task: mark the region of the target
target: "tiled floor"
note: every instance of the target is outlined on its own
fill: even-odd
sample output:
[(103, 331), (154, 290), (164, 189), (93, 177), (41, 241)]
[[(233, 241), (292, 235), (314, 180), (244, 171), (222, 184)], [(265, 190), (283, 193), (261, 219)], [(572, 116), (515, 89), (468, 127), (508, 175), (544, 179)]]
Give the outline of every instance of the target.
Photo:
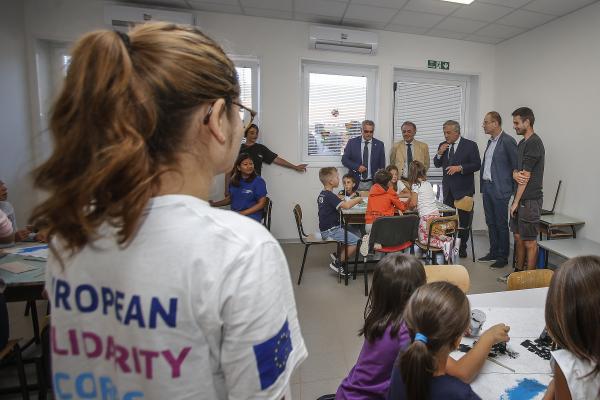
[[(338, 386), (355, 362), (362, 346), (363, 338), (356, 335), (362, 323), (366, 298), (361, 274), (346, 287), (337, 283), (337, 277), (328, 267), (328, 253), (335, 250), (334, 246), (314, 246), (310, 248), (301, 285), (296, 284), (302, 258), (303, 246), (299, 244), (284, 244), (283, 247), (289, 263), (295, 288), (296, 299), (302, 332), (310, 355), (294, 375), (292, 382), (292, 398), (304, 400), (315, 400), (321, 395), (335, 392)], [(499, 270), (490, 269), (487, 263), (473, 263), (471, 258), (459, 260), (469, 270), (471, 281), (471, 293), (481, 293), (505, 290), (506, 285), (497, 281), (497, 278), (509, 272), (509, 266)], [(487, 254), (487, 234), (475, 232), (475, 246), (476, 258)]]

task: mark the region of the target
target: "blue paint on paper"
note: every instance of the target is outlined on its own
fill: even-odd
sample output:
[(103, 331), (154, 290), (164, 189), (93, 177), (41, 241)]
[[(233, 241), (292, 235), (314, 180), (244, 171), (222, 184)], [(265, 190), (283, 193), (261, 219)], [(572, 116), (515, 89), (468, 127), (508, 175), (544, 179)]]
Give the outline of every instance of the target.
[(524, 378), (526, 379), (519, 380), (517, 385), (513, 387), (508, 389), (501, 395), (500, 400), (524, 400), (533, 399), (539, 394), (546, 390), (547, 386), (534, 379)]
[(28, 247), (26, 248), (20, 249), (16, 252), (19, 254), (24, 254), (29, 253), (40, 250), (48, 249), (48, 245), (41, 245), (39, 246)]

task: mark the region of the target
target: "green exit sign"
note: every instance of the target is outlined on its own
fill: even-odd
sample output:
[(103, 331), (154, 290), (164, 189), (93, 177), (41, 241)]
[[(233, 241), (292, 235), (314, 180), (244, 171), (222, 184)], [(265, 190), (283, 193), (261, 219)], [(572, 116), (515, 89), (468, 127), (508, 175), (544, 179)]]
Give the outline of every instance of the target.
[(450, 65), (451, 64), (447, 61), (428, 60), (428, 68), (433, 69), (449, 70)]

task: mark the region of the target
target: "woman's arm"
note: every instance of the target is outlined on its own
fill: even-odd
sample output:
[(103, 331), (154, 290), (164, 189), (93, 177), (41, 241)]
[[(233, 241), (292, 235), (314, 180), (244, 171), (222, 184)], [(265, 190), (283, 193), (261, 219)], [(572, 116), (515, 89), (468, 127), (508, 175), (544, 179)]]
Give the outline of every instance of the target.
[(239, 211), (240, 214), (244, 215), (248, 215), (252, 214), (261, 210), (265, 207), (266, 201), (266, 196), (261, 198), (260, 198), (257, 203), (253, 206), (247, 209)]
[(408, 203), (408, 208), (410, 209), (414, 209), (417, 205), (418, 199), (418, 195), (416, 192), (412, 192), (411, 191), (410, 196)]
[(217, 201), (209, 201), (209, 204), (213, 207), (220, 207), (231, 204), (231, 197), (228, 193), (223, 200)]
[(287, 168), (295, 170), (298, 172), (306, 172), (306, 168), (308, 164), (301, 164), (295, 165), (282, 158), (278, 156), (277, 156), (273, 162), (278, 165)]

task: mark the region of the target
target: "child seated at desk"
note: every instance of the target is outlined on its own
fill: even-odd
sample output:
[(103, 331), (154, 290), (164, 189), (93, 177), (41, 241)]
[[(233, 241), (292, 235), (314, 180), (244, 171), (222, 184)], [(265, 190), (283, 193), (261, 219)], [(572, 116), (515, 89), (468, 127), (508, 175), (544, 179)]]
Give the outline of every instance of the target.
[(568, 399), (579, 400), (600, 398), (600, 311), (600, 256), (579, 256), (571, 259), (562, 264), (554, 273), (548, 291), (545, 310), (545, 318), (548, 334), (561, 350), (552, 351), (554, 378), (549, 385), (544, 399)]
[(347, 242), (344, 243), (345, 237), (344, 229), (340, 223), (339, 209), (348, 209), (362, 202), (362, 197), (357, 197), (349, 200), (343, 201), (333, 193), (333, 189), (338, 187), (339, 183), (339, 175), (336, 167), (326, 167), (319, 170), (319, 179), (323, 185), (323, 189), (318, 196), (317, 200), (319, 223), (319, 229), (323, 240), (334, 240), (345, 245), (347, 252), (342, 248), (339, 257), (335, 257), (329, 265), (331, 269), (345, 276), (346, 272), (343, 267), (345, 259), (346, 252), (349, 257), (354, 254), (359, 237), (349, 229), (347, 233)]
[(0, 209), (0, 244), (11, 243), (14, 241), (14, 232), (12, 223), (4, 212)]
[[(426, 170), (424, 164), (415, 160), (409, 165), (409, 183), (412, 189), (412, 193), (409, 202), (409, 207), (413, 208), (416, 207), (420, 218), (418, 233), (418, 238), (421, 243), (427, 243), (429, 238), (429, 225), (430, 221), (440, 217), (440, 214), (436, 204), (436, 198), (431, 183), (427, 181)], [(446, 259), (449, 259), (452, 240), (451, 236), (432, 234), (429, 242), (431, 245), (442, 249)]]
[(405, 185), (403, 181), (399, 179), (399, 171), (395, 164), (391, 164), (386, 167), (386, 171), (390, 172), (392, 174), (392, 178), (391, 183), (393, 187), (394, 191), (396, 191), (400, 197), (410, 197), (411, 193), (410, 189)]
[(231, 204), (231, 210), (235, 211), (261, 222), (263, 215), (263, 210), (266, 203), (267, 188), (264, 179), (256, 174), (251, 156), (247, 153), (241, 153), (238, 157), (235, 164), (233, 175), (229, 184), (229, 193), (225, 199), (216, 202), (210, 201), (211, 206), (218, 207)]
[(356, 178), (354, 174), (348, 173), (342, 177), (342, 181), (343, 189), (338, 192), (338, 196), (342, 200), (348, 200), (361, 196), (354, 188), (358, 186)]
[(17, 225), (16, 218), (14, 209), (12, 205), (8, 200), (8, 189), (4, 182), (0, 180), (0, 212), (2, 210), (11, 223), (14, 235), (13, 236), (13, 240), (9, 243), (4, 243), (5, 245), (14, 243), (15, 242), (22, 241), (35, 238), (35, 233), (32, 234), (31, 230), (28, 228), (18, 230)]
[(374, 183), (369, 192), (368, 202), (365, 217), (365, 226), (367, 233), (369, 233), (373, 223), (378, 217), (385, 216), (393, 216), (397, 210), (401, 213), (407, 209), (407, 205), (399, 199), (397, 192), (393, 188), (391, 184), (392, 174), (384, 169), (380, 169), (375, 174), (373, 181)]

